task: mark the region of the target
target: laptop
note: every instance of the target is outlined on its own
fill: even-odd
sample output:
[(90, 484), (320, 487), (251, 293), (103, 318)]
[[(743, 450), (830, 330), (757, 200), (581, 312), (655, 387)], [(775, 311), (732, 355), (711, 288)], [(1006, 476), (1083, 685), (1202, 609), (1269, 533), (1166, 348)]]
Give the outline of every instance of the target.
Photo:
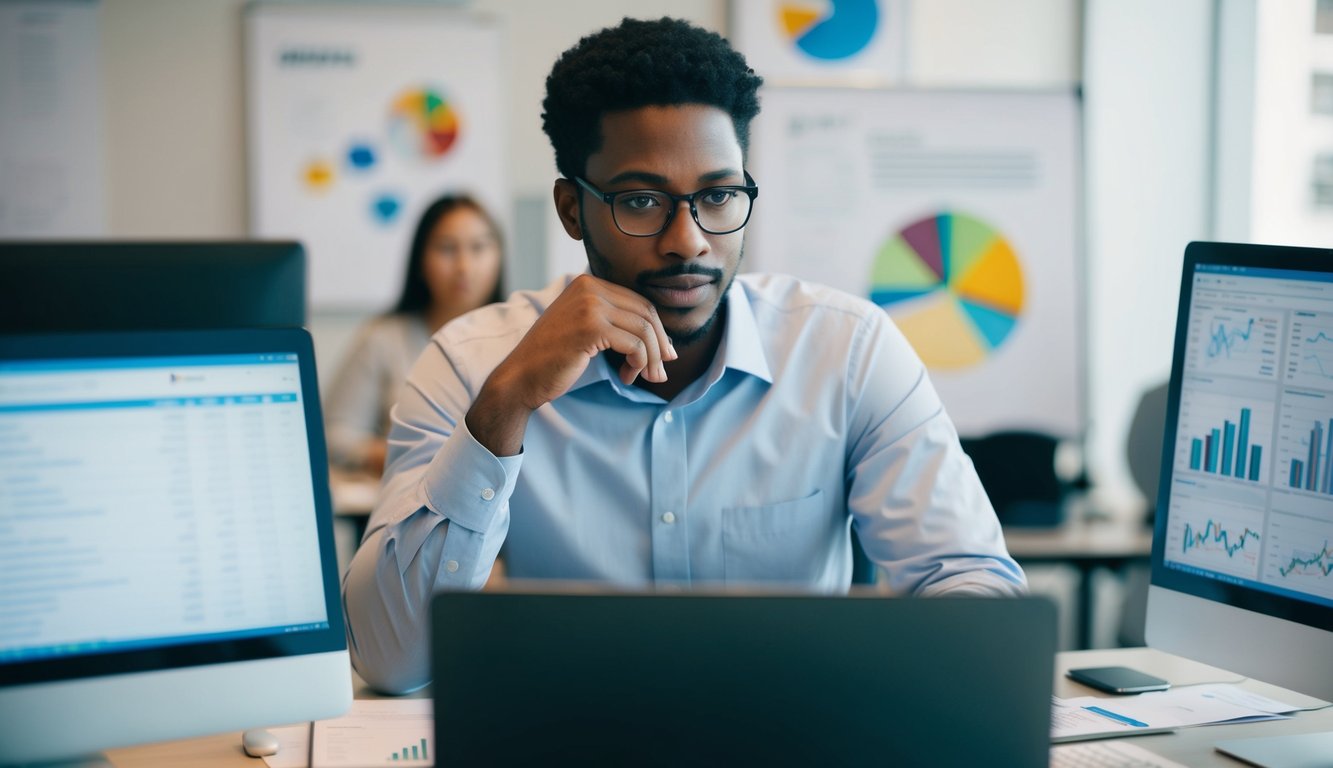
[(924, 766), (1045, 765), (1049, 758), (1051, 697), (1056, 639), (1056, 608), (1045, 598), (906, 598), (699, 594), (549, 593), (503, 592), (437, 594), (432, 605), (435, 734), (441, 756), (462, 765), (919, 765)]

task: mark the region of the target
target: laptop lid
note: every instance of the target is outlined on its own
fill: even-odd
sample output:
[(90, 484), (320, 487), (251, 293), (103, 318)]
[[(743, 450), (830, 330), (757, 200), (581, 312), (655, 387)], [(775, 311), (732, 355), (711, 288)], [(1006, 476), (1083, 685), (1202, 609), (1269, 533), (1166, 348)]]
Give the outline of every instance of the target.
[(1042, 598), (993, 599), (977, 598), (895, 599), (880, 597), (594, 594), (440, 593), (433, 600), (433, 656), (436, 741), (458, 764), (624, 764), (629, 765), (758, 764), (1044, 765), (1048, 759), (1056, 619), (1054, 605)]

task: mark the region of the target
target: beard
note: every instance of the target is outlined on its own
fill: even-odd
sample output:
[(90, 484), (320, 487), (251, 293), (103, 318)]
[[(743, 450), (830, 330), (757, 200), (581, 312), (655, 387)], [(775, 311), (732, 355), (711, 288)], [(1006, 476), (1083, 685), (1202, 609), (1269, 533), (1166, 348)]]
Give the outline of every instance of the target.
[[(735, 276), (734, 271), (720, 293), (720, 297), (707, 320), (695, 328), (676, 332), (664, 327), (673, 345), (679, 348), (689, 347), (707, 337), (727, 303), (727, 295)], [(722, 270), (707, 267), (691, 262), (657, 270), (640, 272), (635, 278), (631, 289), (648, 299), (648, 294), (643, 288), (649, 280), (688, 274), (706, 275), (719, 283), (725, 275)], [(616, 282), (612, 277), (613, 270), (609, 259), (598, 249), (592, 239), (581, 208), (579, 214), (585, 249), (589, 264), (590, 273), (594, 276), (609, 282)], [(670, 307), (661, 307), (654, 304), (659, 316), (683, 315), (692, 310)], [(744, 258), (742, 249), (738, 263)]]

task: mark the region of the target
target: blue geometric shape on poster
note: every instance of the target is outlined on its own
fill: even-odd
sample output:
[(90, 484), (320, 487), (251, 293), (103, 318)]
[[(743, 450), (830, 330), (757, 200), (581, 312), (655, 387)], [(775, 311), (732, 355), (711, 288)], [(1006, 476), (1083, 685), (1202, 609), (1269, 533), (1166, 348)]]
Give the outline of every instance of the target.
[(838, 60), (853, 56), (867, 46), (874, 37), (878, 26), (879, 12), (876, 0), (831, 0), (832, 12), (794, 40), (802, 51), (813, 57), (826, 60)]
[(887, 290), (879, 289), (870, 291), (869, 300), (882, 307), (886, 308), (899, 302), (911, 300), (938, 290), (938, 285), (926, 288), (914, 290)]
[(400, 199), (391, 193), (384, 193), (376, 197), (372, 205), (372, 213), (377, 223), (384, 225), (392, 224), (402, 210), (402, 203)]
[(368, 144), (358, 143), (353, 145), (348, 149), (347, 159), (348, 163), (353, 169), (360, 170), (366, 170), (374, 166), (377, 160), (376, 154), (374, 148)]
[(992, 348), (998, 347), (1015, 327), (1017, 320), (1013, 315), (1003, 313), (970, 301), (960, 299), (960, 303), (974, 324), (989, 343)]

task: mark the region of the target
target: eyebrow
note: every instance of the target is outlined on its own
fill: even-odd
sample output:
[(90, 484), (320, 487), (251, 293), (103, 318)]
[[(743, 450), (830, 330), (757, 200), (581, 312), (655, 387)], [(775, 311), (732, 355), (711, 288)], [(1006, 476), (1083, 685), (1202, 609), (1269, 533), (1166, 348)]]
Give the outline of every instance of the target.
[[(611, 178), (606, 184), (610, 186), (630, 181), (636, 181), (651, 185), (666, 186), (670, 181), (664, 176), (643, 171), (626, 171)], [(698, 179), (701, 183), (715, 182), (729, 177), (742, 176), (741, 171), (729, 168), (712, 171), (701, 175)]]

